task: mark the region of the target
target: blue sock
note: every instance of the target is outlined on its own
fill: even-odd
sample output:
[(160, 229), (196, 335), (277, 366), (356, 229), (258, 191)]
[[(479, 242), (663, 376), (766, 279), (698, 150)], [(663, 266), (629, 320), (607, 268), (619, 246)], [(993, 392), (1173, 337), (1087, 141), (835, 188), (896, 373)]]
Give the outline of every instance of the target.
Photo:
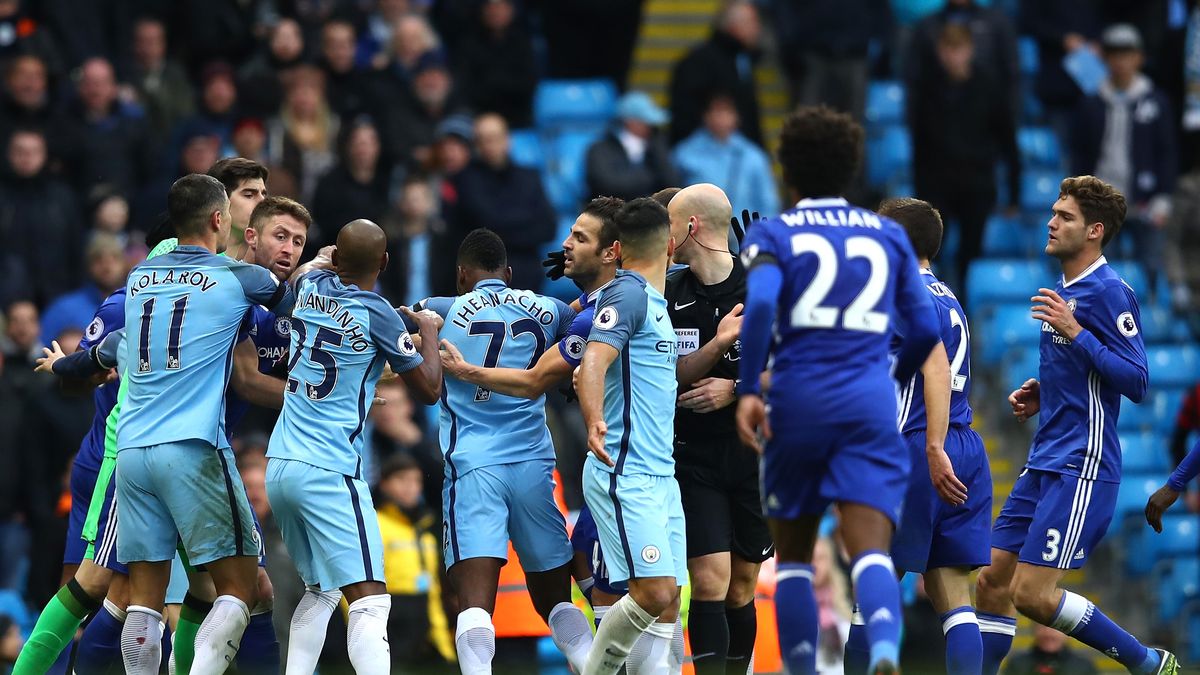
[(940, 615), (946, 642), (946, 665), (948, 675), (982, 675), (983, 647), (979, 624), (972, 606), (962, 606)]
[(983, 652), (982, 675), (997, 675), (1002, 662), (1010, 650), (1016, 631), (1016, 618), (1012, 617), (981, 612), (976, 612), (980, 630)]
[(856, 605), (854, 612), (847, 640), (844, 649), (844, 672), (848, 674), (860, 675), (867, 672), (870, 661), (870, 648), (865, 625), (858, 608)]
[(885, 552), (872, 550), (861, 554), (852, 563), (851, 574), (855, 598), (865, 622), (870, 652), (869, 670), (873, 670), (882, 661), (886, 660), (899, 666), (899, 640), (902, 625), (899, 586), (891, 559)]
[(277, 675), (280, 671), (280, 647), (273, 624), (273, 611), (252, 615), (243, 635), (237, 658), (238, 672), (257, 675), (264, 674)]
[(46, 675), (67, 675), (68, 673), (72, 656), (76, 648), (76, 643), (73, 638), (62, 650), (57, 658), (46, 672)]
[(1157, 652), (1149, 649), (1103, 614), (1094, 604), (1081, 596), (1064, 590), (1051, 626), (1118, 661), (1133, 673), (1149, 673), (1157, 669), (1159, 658)]
[[(161, 650), (161, 658), (160, 662), (165, 671), (169, 663), (173, 647), (173, 634), (169, 625), (164, 623), (162, 631)], [(121, 672), (118, 668), (116, 672)]]
[(791, 675), (816, 675), (816, 653), (819, 631), (818, 609), (812, 586), (813, 568), (808, 563), (782, 562), (777, 566), (775, 606), (781, 654), (787, 672)]
[(99, 675), (108, 672), (111, 667), (116, 671), (122, 670), (122, 658), (120, 642), (125, 613), (106, 600), (103, 605), (95, 614), (83, 633), (78, 645), (75, 661), (75, 672), (79, 675)]

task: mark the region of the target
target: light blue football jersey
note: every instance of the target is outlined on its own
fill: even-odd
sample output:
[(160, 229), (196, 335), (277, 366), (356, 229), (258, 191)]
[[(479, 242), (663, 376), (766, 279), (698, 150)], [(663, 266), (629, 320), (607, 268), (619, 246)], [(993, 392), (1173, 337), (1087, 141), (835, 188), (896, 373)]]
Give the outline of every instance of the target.
[(119, 448), (136, 448), (192, 439), (202, 440), (218, 448), (229, 447), (225, 429), (225, 394), (231, 372), (233, 347), (246, 312), (256, 304), (285, 315), (291, 311), (294, 298), (290, 288), (264, 268), (232, 260), (197, 246), (180, 246), (171, 252), (151, 259), (131, 271), (127, 281), (125, 312), (128, 390), (118, 429)]
[(604, 470), (621, 474), (646, 474), (660, 476), (674, 476), (673, 444), (676, 391), (676, 339), (664, 296), (637, 273), (619, 269), (615, 279), (601, 289), (588, 342), (601, 342), (617, 349), (621, 354), (608, 368), (605, 379), (604, 419), (607, 425), (606, 450), (616, 466), (610, 468), (589, 455), (589, 460)]
[(325, 269), (307, 274), (296, 283), (296, 302), (291, 321), (288, 373), (283, 409), (271, 437), (267, 457), (294, 460), (361, 479), (364, 426), (385, 361), (399, 374), (420, 366), (423, 361), (397, 312), (379, 294), (343, 284), (336, 274)]
[[(446, 318), (440, 336), (458, 346), (467, 362), (484, 367), (531, 368), (545, 351), (566, 335), (576, 313), (562, 301), (526, 290), (510, 289), (499, 278), (480, 281), (472, 291), (456, 298), (431, 298), (420, 304)], [(555, 456), (545, 418), (544, 395), (533, 400), (503, 395), (447, 376), (443, 390), (440, 417), (440, 444), (449, 467), (460, 476), (478, 467), (541, 459), (553, 460)]]

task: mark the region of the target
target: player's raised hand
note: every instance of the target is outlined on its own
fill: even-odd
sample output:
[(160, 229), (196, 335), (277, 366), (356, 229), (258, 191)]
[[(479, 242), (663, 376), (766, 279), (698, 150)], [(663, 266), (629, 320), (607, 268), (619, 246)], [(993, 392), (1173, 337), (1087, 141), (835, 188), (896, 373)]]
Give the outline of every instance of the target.
[(417, 325), (420, 333), (424, 334), (427, 330), (433, 335), (437, 334), (444, 323), (442, 317), (432, 310), (424, 309), (420, 311), (414, 311), (410, 308), (406, 306), (400, 306), (399, 309)]
[(1074, 340), (1083, 329), (1076, 320), (1069, 304), (1058, 294), (1054, 290), (1046, 288), (1039, 288), (1039, 295), (1032, 297), (1033, 306), (1031, 311), (1033, 319), (1045, 322), (1061, 335)]
[(441, 357), (442, 365), (444, 371), (454, 377), (461, 379), (463, 374), (469, 369), (470, 365), (465, 359), (459, 349), (452, 343), (443, 338), (439, 343), (440, 347), (439, 353)]
[(742, 325), (744, 304), (738, 302), (732, 309), (718, 324), (716, 334), (716, 338), (725, 350), (728, 351), (736, 341), (740, 335), (740, 330)]
[(740, 396), (736, 416), (736, 425), (739, 438), (743, 444), (762, 455), (763, 449), (762, 440), (770, 440), (772, 436), (764, 402), (760, 396), (752, 394)]
[(742, 242), (752, 223), (761, 219), (760, 213), (756, 211), (752, 213), (746, 209), (741, 210), (741, 217), (740, 222), (737, 216), (731, 217), (730, 223), (739, 244)]
[(1040, 409), (1040, 385), (1036, 379), (1030, 378), (1017, 389), (1012, 392), (1008, 398), (1014, 415), (1020, 422), (1024, 422), (1038, 413)]
[(602, 462), (608, 466), (613, 467), (616, 466), (605, 449), (605, 439), (607, 432), (607, 426), (605, 422), (601, 420), (593, 423), (588, 430), (588, 449)]
[(1145, 516), (1148, 524), (1158, 533), (1162, 533), (1162, 516), (1179, 497), (1180, 493), (1165, 485), (1160, 488), (1149, 498), (1145, 508)]
[(944, 449), (940, 448), (927, 449), (927, 455), (931, 480), (939, 497), (945, 502), (953, 506), (960, 506), (966, 503), (967, 497), (967, 488), (955, 475), (951, 461)]
[(53, 374), (53, 364), (60, 359), (66, 356), (58, 343), (55, 339), (51, 344), (50, 348), (43, 347), (44, 356), (36, 360), (35, 372), (40, 372), (49, 374)]
[(696, 381), (691, 385), (692, 389), (677, 397), (677, 406), (693, 410), (698, 413), (708, 413), (726, 407), (734, 401), (734, 391), (735, 381), (728, 379), (710, 377)]

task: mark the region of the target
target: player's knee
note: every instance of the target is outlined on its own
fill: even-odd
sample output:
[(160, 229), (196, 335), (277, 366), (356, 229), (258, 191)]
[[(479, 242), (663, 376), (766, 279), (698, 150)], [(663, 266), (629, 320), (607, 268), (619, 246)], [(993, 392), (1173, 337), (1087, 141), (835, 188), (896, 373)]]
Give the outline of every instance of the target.
[(643, 583), (631, 588), (630, 593), (639, 606), (646, 612), (655, 616), (659, 616), (669, 609), (679, 596), (679, 588), (673, 585), (673, 580), (660, 583), (655, 582), (649, 583)]
[(1052, 619), (1057, 607), (1052, 594), (1038, 585), (1027, 583), (1021, 583), (1015, 580), (1011, 589), (1013, 604), (1021, 614), (1043, 623), (1047, 623)]
[(1009, 596), (1011, 591), (1007, 580), (1001, 579), (989, 568), (985, 568), (979, 572), (976, 584), (977, 597), (980, 603), (993, 602), (999, 601)]
[(257, 592), (255, 598), (260, 606), (273, 603), (273, 586), (271, 581), (264, 568), (260, 567), (258, 571), (257, 586)]

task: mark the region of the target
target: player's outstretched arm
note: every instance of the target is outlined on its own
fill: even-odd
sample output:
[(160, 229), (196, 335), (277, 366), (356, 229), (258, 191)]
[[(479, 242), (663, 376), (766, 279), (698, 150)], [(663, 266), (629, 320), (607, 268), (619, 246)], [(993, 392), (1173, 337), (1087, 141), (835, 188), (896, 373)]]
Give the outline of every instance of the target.
[(293, 284), (306, 274), (315, 270), (322, 269), (333, 269), (332, 255), (337, 246), (330, 245), (321, 248), (312, 260), (297, 267), (289, 278), (289, 282)]
[(605, 437), (607, 433), (607, 426), (604, 420), (604, 380), (608, 369), (619, 355), (618, 350), (610, 344), (593, 340), (589, 342), (585, 350), (577, 379), (576, 388), (584, 421), (588, 434), (588, 449), (601, 461), (610, 466), (615, 466), (605, 449)]
[(422, 358), (422, 362), (414, 368), (403, 372), (401, 376), (414, 398), (428, 406), (437, 402), (441, 396), (442, 380), (442, 364), (439, 356), (438, 329), (436, 321), (430, 314), (423, 312), (415, 312), (406, 307), (401, 307), (404, 314), (418, 326), (421, 343), (417, 349)]
[(1186, 489), (1188, 483), (1200, 474), (1200, 442), (1199, 440), (1172, 473), (1165, 484), (1150, 497), (1145, 508), (1145, 515), (1148, 523), (1157, 533), (1162, 531), (1161, 517)]
[(230, 385), (238, 396), (251, 404), (276, 410), (281, 409), (283, 405), (285, 381), (260, 372), (258, 368), (258, 355), (252, 339), (245, 339), (234, 347), (234, 359)]
[(743, 304), (739, 303), (719, 322), (715, 336), (698, 350), (679, 359), (676, 366), (677, 383), (683, 386), (691, 385), (705, 376), (732, 347), (739, 337), (743, 321)]
[(948, 431), (951, 394), (951, 376), (949, 360), (944, 343), (938, 342), (921, 368), (924, 382), (923, 396), (926, 408), (927, 421), (926, 436), (926, 450), (931, 481), (940, 498), (949, 504), (956, 506), (964, 504), (967, 498), (967, 489), (955, 475), (951, 461), (944, 449), (945, 439)]
[(35, 371), (53, 374), (63, 378), (81, 380), (105, 373), (117, 365), (117, 354), (125, 336), (124, 328), (110, 333), (99, 343), (86, 350), (78, 351), (70, 355), (65, 355), (56, 341), (52, 341), (52, 349), (42, 348), (45, 356), (38, 359)]
[(543, 395), (553, 386), (570, 376), (573, 368), (555, 348), (545, 350), (532, 369), (500, 368), (486, 368), (466, 361), (457, 347), (443, 338), (440, 353), (443, 370), (450, 376), (485, 388), (500, 394), (533, 400)]

